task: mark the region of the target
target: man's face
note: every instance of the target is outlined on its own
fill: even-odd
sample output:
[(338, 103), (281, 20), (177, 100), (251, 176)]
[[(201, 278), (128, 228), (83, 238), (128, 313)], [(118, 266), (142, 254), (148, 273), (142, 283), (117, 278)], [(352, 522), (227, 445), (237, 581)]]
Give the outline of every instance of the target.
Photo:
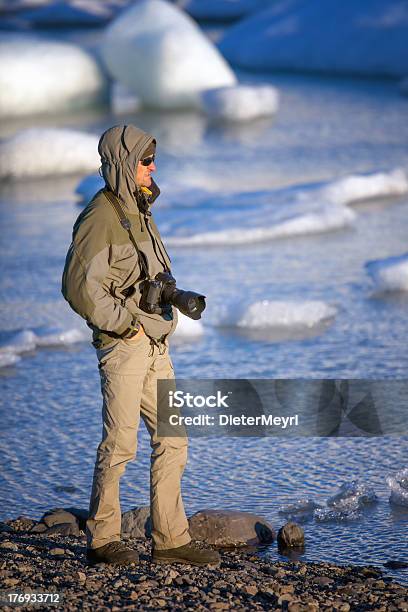
[[(136, 184), (141, 187), (143, 186), (149, 188), (151, 184), (152, 180), (150, 174), (156, 170), (156, 167), (154, 161), (154, 156), (151, 155), (144, 158), (140, 161), (138, 163), (136, 171)], [(150, 161), (147, 165), (145, 164)]]

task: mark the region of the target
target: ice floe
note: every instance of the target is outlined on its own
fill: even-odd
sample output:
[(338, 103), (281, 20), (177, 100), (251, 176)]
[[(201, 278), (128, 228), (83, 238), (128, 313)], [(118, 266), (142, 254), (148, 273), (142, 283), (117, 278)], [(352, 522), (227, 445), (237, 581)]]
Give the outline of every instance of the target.
[(281, 514), (289, 520), (293, 520), (301, 522), (305, 521), (313, 517), (314, 510), (321, 508), (322, 507), (311, 498), (300, 498), (294, 502), (284, 505), (279, 508), (279, 514)]
[(320, 195), (324, 200), (339, 204), (348, 204), (356, 201), (384, 197), (392, 197), (402, 195), (408, 193), (408, 176), (404, 170), (397, 168), (391, 171), (372, 173), (363, 175), (361, 174), (349, 175), (339, 179), (331, 181), (320, 190)]
[(354, 222), (356, 215), (353, 211), (343, 206), (329, 205), (313, 211), (296, 215), (292, 218), (267, 226), (266, 224), (260, 227), (239, 227), (221, 231), (200, 233), (189, 236), (176, 236), (166, 238), (166, 243), (171, 246), (184, 247), (207, 246), (218, 246), (256, 243), (271, 240), (304, 235), (309, 235), (338, 230), (348, 226)]
[(348, 482), (343, 483), (336, 494), (331, 497), (327, 500), (325, 508), (318, 508), (314, 510), (314, 519), (320, 522), (352, 520), (360, 518), (362, 509), (378, 501), (378, 499), (373, 489), (367, 485), (357, 480), (353, 480)]
[(399, 291), (408, 291), (408, 253), (406, 253), (401, 255), (388, 258), (370, 261), (365, 264), (365, 268), (375, 283), (378, 290), (386, 292)]
[(291, 301), (263, 300), (248, 304), (243, 303), (232, 306), (220, 313), (216, 322), (217, 326), (243, 328), (251, 330), (273, 328), (285, 328), (312, 327), (320, 324), (335, 317), (337, 312), (336, 308), (322, 301), (315, 300), (305, 301)]
[(279, 94), (275, 87), (268, 85), (260, 85), (256, 86), (246, 85), (238, 85), (226, 87), (208, 89), (200, 95), (202, 108), (206, 114), (213, 119), (234, 122), (254, 120), (259, 117), (272, 115), (277, 112), (279, 104)]
[(232, 71), (217, 49), (205, 36), (191, 18), (175, 6), (163, 0), (140, 0), (137, 4), (126, 10), (113, 22), (107, 28), (101, 48), (102, 57), (111, 75), (138, 96), (144, 105), (165, 108), (183, 108), (198, 105), (198, 93), (206, 89), (236, 84), (236, 79)]
[(389, 500), (390, 503), (395, 504), (399, 506), (408, 507), (408, 468), (405, 468), (398, 471), (395, 475), (386, 477), (386, 481), (391, 490)]
[(219, 45), (224, 56), (233, 64), (246, 69), (261, 71), (278, 69), (368, 75), (405, 76), (408, 72), (408, 55), (405, 50), (408, 33), (408, 8), (405, 0), (361, 0), (357, 2), (338, 0), (316, 0), (309, 2), (302, 0), (290, 0), (282, 3), (273, 3), (261, 11), (244, 19), (227, 30)]
[(90, 331), (86, 328), (74, 328), (65, 330), (46, 330), (41, 333), (36, 333), (31, 330), (24, 330), (17, 333), (0, 347), (0, 367), (5, 367), (17, 363), (20, 359), (22, 354), (34, 351), (39, 347), (57, 347), (70, 346), (76, 343), (90, 341)]
[(31, 128), (22, 131), (7, 139), (0, 142), (0, 178), (11, 180), (46, 177), (52, 175), (62, 175), (93, 172), (100, 166), (100, 160), (97, 148), (98, 144), (98, 136), (70, 129), (36, 128)]
[(82, 48), (69, 43), (53, 41), (22, 34), (18, 35), (3, 35), (0, 44), (0, 118), (13, 117), (44, 113), (55, 113), (74, 110), (102, 102), (106, 97), (106, 80), (94, 58)]

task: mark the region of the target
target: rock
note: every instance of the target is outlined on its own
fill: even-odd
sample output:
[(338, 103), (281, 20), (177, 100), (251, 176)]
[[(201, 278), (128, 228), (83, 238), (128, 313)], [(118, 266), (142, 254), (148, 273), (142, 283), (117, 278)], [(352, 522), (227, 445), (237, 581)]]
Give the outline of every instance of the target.
[(205, 89), (233, 85), (237, 82), (234, 74), (220, 53), (189, 16), (184, 13), (176, 6), (162, 0), (140, 0), (122, 14), (107, 28), (101, 50), (104, 62), (111, 75), (135, 94), (144, 105), (162, 108), (175, 108), (198, 107), (198, 94)]
[(254, 596), (258, 593), (258, 587), (255, 585), (246, 585), (243, 590), (248, 594)]
[(61, 548), (56, 547), (49, 550), (49, 554), (53, 556), (60, 556), (65, 554), (65, 550)]
[(334, 583), (334, 581), (332, 578), (324, 576), (319, 576), (312, 579), (312, 583), (321, 586), (325, 586), (330, 585)]
[(2, 522), (0, 522), (0, 533), (4, 533), (8, 532), (9, 533), (14, 532), (14, 529), (6, 523)]
[(44, 523), (40, 522), (32, 526), (31, 533), (41, 533), (45, 532), (48, 528), (47, 527)]
[(0, 45), (0, 88), (2, 92), (0, 100), (0, 117), (18, 117), (42, 113), (56, 113), (93, 105), (106, 99), (107, 95), (107, 85), (106, 80), (96, 61), (87, 51), (78, 45), (25, 35), (3, 35)]
[(29, 531), (36, 523), (36, 521), (24, 516), (20, 516), (15, 519), (7, 521), (7, 525), (14, 531)]
[(75, 536), (79, 536), (80, 532), (79, 528), (77, 524), (65, 523), (61, 523), (48, 528), (42, 533), (47, 536), (50, 535)]
[(205, 542), (216, 546), (223, 547), (248, 545), (267, 544), (273, 542), (275, 534), (272, 526), (260, 516), (245, 512), (224, 510), (216, 510), (211, 509), (199, 511), (189, 519), (189, 526), (190, 534), (193, 539)]
[(18, 546), (14, 543), (10, 541), (6, 540), (0, 542), (0, 548), (9, 550), (16, 551), (18, 550)]
[(46, 524), (47, 527), (51, 527), (55, 525), (65, 524), (69, 524), (73, 525), (78, 526), (77, 518), (74, 515), (62, 508), (56, 508), (46, 512), (42, 517), (41, 521)]
[(305, 543), (304, 532), (303, 528), (299, 525), (293, 522), (288, 522), (283, 526), (282, 526), (278, 532), (277, 538), (279, 549), (284, 550), (291, 548), (303, 548)]
[(228, 87), (214, 88), (202, 92), (200, 97), (202, 108), (207, 115), (213, 119), (219, 121), (227, 121), (231, 122), (250, 121), (260, 117), (273, 115), (278, 111), (279, 99), (278, 91), (273, 87), (269, 85), (252, 86), (248, 85), (237, 85)]
[(145, 507), (135, 508), (124, 513), (122, 515), (121, 533), (122, 537), (141, 538), (151, 538), (151, 531), (150, 508), (146, 506)]
[(388, 568), (389, 569), (404, 569), (408, 568), (408, 563), (407, 561), (397, 560), (390, 560), (385, 563), (384, 562), (384, 567)]

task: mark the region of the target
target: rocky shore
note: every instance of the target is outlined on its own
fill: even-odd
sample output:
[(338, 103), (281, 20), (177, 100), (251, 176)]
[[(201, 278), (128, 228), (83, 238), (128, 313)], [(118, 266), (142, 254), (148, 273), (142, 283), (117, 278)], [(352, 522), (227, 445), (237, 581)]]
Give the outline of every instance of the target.
[[(63, 596), (57, 608), (64, 610), (90, 610), (94, 611), (135, 610), (287, 610), (291, 612), (326, 610), (346, 612), (350, 610), (408, 611), (408, 589), (385, 576), (378, 567), (338, 566), (327, 563), (307, 563), (299, 561), (275, 561), (266, 559), (247, 549), (233, 549), (221, 551), (222, 561), (218, 567), (208, 568), (176, 565), (170, 566), (156, 566), (150, 562), (150, 541), (145, 538), (127, 538), (128, 544), (139, 551), (140, 564), (126, 567), (103, 566), (88, 566), (85, 557), (85, 537), (82, 531), (77, 535), (62, 535), (47, 529), (47, 533), (33, 532), (34, 521), (21, 518), (1, 525), (0, 542), (0, 590), (16, 593), (41, 592), (46, 593), (59, 592)], [(2, 602), (1, 610), (13, 610)], [(33, 609), (26, 606), (19, 609)]]

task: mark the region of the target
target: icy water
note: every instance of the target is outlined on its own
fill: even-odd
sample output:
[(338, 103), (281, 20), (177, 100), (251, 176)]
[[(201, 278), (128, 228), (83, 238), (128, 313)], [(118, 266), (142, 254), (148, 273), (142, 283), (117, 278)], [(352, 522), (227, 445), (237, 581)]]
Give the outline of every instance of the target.
[[(163, 190), (154, 214), (163, 234), (175, 241), (170, 250), (179, 287), (205, 292), (208, 304), (201, 337), (173, 341), (172, 355), (178, 377), (187, 378), (406, 378), (408, 359), (406, 340), (408, 317), (407, 294), (378, 294), (364, 266), (366, 262), (407, 252), (408, 200), (407, 194), (349, 204), (354, 219), (329, 219), (325, 231), (298, 236), (279, 233), (265, 240), (234, 243), (227, 230), (265, 229), (305, 210), (321, 210), (321, 185), (352, 173), (408, 169), (408, 100), (400, 96), (394, 83), (280, 76), (272, 79), (281, 91), (281, 108), (276, 118), (239, 126), (216, 125), (193, 113), (142, 113), (117, 119), (101, 111), (41, 120), (38, 124), (76, 127), (98, 134), (114, 123), (131, 121), (154, 133), (159, 142), (157, 181)], [(87, 332), (60, 296), (60, 278), (74, 220), (81, 210), (72, 193), (81, 177), (3, 186), (0, 193), (1, 235), (0, 325), (2, 341), (12, 356), (9, 366), (1, 368), (2, 428), (1, 520), (22, 514), (37, 518), (50, 507), (88, 504), (95, 451), (101, 433), (99, 386), (95, 355), (88, 342), (73, 342)], [(248, 510), (265, 516), (278, 528), (284, 521), (277, 509), (304, 496), (323, 503), (345, 480), (358, 479), (373, 488), (380, 500), (352, 520), (322, 523), (311, 520), (305, 524), (307, 546), (303, 559), (380, 564), (389, 559), (407, 559), (408, 508), (390, 506), (385, 478), (408, 464), (408, 438), (282, 439), (277, 438), (193, 439), (183, 485), (187, 514), (206, 507)], [(123, 509), (148, 503), (149, 444), (144, 429), (140, 432), (138, 460), (129, 466), (122, 485)], [(267, 332), (237, 327), (237, 312), (261, 300), (290, 302), (290, 312), (284, 326)], [(306, 304), (317, 301), (332, 314), (312, 323)], [(227, 231), (217, 246), (201, 235)], [(14, 132), (18, 124), (4, 126), (3, 135)], [(401, 570), (393, 575), (406, 582), (408, 575)], [(278, 556), (274, 546), (266, 554)], [(65, 330), (63, 338), (51, 335)], [(187, 241), (195, 236), (195, 247)]]

